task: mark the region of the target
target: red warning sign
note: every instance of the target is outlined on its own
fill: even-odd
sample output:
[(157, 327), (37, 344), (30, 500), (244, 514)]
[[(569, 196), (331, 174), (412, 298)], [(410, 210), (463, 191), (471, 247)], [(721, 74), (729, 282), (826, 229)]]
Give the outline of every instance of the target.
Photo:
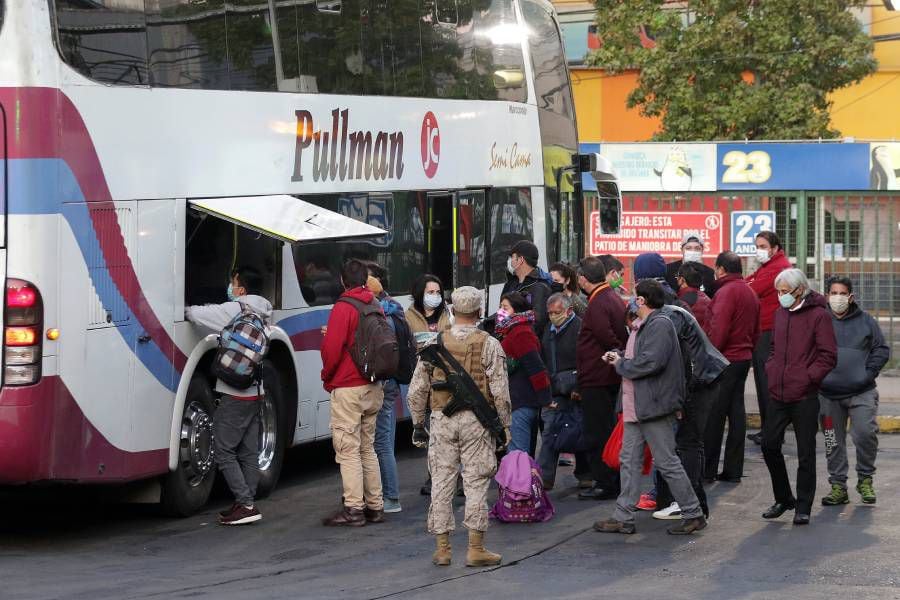
[(723, 220), (721, 212), (623, 212), (620, 233), (616, 235), (604, 235), (600, 233), (599, 212), (591, 212), (590, 227), (590, 255), (612, 254), (617, 257), (635, 257), (643, 253), (654, 252), (666, 257), (679, 257), (683, 254), (680, 247), (683, 236), (688, 233), (698, 233), (703, 237), (705, 248), (705, 255), (714, 257), (723, 251)]

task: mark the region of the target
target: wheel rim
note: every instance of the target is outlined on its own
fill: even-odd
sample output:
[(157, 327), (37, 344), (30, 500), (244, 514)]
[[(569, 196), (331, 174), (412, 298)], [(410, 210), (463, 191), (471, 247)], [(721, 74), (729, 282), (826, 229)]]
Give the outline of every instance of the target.
[(212, 469), (214, 461), (213, 450), (213, 423), (212, 418), (200, 402), (194, 400), (186, 408), (182, 423), (180, 453), (181, 464), (189, 486), (198, 487)]
[(260, 471), (265, 471), (270, 468), (274, 460), (276, 449), (277, 427), (274, 403), (270, 395), (266, 394), (260, 402), (260, 418), (259, 453), (258, 464)]

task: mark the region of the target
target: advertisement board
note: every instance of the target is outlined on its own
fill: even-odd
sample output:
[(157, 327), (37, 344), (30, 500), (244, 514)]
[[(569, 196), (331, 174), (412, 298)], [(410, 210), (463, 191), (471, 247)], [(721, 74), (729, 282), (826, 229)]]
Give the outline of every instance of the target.
[(870, 186), (872, 190), (900, 190), (900, 143), (896, 142), (872, 142), (870, 146)]
[(723, 250), (723, 221), (721, 212), (641, 212), (629, 211), (623, 212), (620, 235), (604, 235), (600, 233), (599, 212), (595, 211), (591, 213), (589, 242), (591, 255), (613, 254), (617, 257), (635, 257), (643, 253), (654, 252), (666, 257), (676, 258), (681, 256), (681, 240), (686, 233), (699, 233), (705, 243), (705, 255), (716, 256)]
[(624, 191), (710, 191), (716, 190), (716, 144), (637, 143), (635, 144), (601, 144), (597, 150), (613, 163), (614, 171), (620, 182), (620, 188)]

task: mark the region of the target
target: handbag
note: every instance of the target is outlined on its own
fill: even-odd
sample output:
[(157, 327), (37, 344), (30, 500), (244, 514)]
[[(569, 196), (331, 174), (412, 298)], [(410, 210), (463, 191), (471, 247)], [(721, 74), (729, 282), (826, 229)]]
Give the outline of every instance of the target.
[(557, 341), (555, 337), (549, 345), (550, 359), (550, 368), (552, 373), (551, 380), (551, 392), (553, 396), (561, 396), (568, 399), (577, 388), (577, 370), (571, 369), (569, 370), (557, 371), (556, 348)]
[(584, 451), (587, 447), (584, 438), (584, 430), (582, 410), (578, 407), (573, 407), (569, 409), (561, 410), (557, 418), (554, 423), (554, 427), (551, 432), (550, 442), (551, 446), (555, 452), (565, 452), (574, 453)]

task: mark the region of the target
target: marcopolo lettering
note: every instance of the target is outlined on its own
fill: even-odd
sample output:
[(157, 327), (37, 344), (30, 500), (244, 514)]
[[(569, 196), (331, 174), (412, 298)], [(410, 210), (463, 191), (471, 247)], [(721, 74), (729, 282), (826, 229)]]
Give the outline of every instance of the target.
[[(333, 109), (332, 114), (331, 132), (316, 130), (312, 113), (307, 110), (297, 110), (295, 158), (292, 181), (304, 181), (304, 176), (311, 168), (313, 181), (328, 181), (401, 179), (404, 171), (403, 156), (404, 137), (402, 132), (368, 131), (350, 131), (349, 120), (349, 109)], [(311, 158), (312, 166), (308, 166)]]

